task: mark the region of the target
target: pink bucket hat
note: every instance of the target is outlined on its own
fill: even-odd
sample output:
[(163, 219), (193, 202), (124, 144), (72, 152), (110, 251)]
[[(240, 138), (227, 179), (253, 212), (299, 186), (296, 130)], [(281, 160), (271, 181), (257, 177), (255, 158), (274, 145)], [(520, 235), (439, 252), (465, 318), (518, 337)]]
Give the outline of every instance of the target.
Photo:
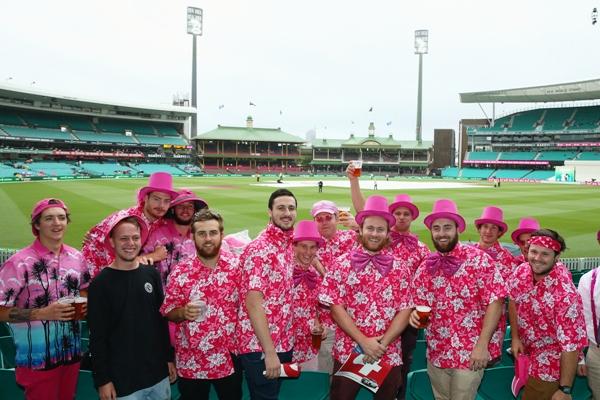
[(39, 235), (39, 231), (33, 225), (33, 221), (45, 210), (49, 208), (56, 207), (62, 208), (67, 214), (69, 212), (67, 207), (63, 201), (59, 199), (53, 198), (48, 198), (41, 200), (37, 203), (34, 206), (31, 213), (32, 231), (35, 237)]
[(358, 224), (361, 225), (366, 217), (373, 216), (378, 216), (384, 218), (387, 222), (389, 227), (394, 226), (396, 222), (395, 217), (390, 213), (386, 198), (382, 196), (376, 195), (372, 195), (367, 198), (365, 204), (363, 211), (357, 213), (355, 219)]
[(412, 216), (412, 219), (415, 220), (419, 215), (419, 210), (417, 206), (413, 203), (411, 197), (406, 194), (400, 194), (395, 196), (394, 201), (389, 207), (389, 213), (393, 213), (396, 208), (400, 207), (404, 207), (408, 208)]
[(324, 244), (324, 241), (318, 231), (317, 225), (314, 221), (308, 220), (304, 220), (297, 223), (294, 230), (293, 237), (293, 242), (295, 243), (306, 240), (315, 241), (320, 246)]
[(191, 190), (187, 189), (182, 189), (177, 192), (177, 196), (170, 204), (170, 208), (185, 202), (193, 202), (196, 212), (204, 208), (208, 207), (208, 204), (202, 199), (196, 196)]
[(139, 225), (140, 229), (141, 243), (143, 248), (144, 243), (145, 243), (148, 236), (148, 228), (144, 220), (140, 217), (136, 215), (129, 215), (125, 214), (116, 218), (112, 223), (106, 235), (104, 242), (106, 248), (111, 255), (114, 255), (114, 249), (110, 241), (110, 236), (112, 231), (118, 223), (127, 218), (132, 218), (136, 219)]
[(508, 228), (507, 224), (503, 221), (503, 211), (501, 208), (493, 206), (489, 206), (484, 208), (482, 214), (480, 218), (475, 220), (475, 225), (478, 229), (482, 224), (489, 223), (497, 225), (500, 229), (501, 232), (500, 237), (506, 232)]
[(430, 229), (433, 222), (437, 219), (441, 218), (445, 218), (453, 220), (457, 225), (458, 231), (462, 233), (465, 229), (466, 224), (464, 219), (459, 213), (455, 202), (451, 200), (447, 199), (439, 199), (435, 201), (432, 212), (424, 218), (424, 224)]
[(337, 213), (338, 211), (337, 205), (334, 202), (326, 200), (322, 200), (315, 203), (314, 204), (311, 210), (311, 215), (314, 217), (320, 213), (325, 212), (333, 215)]
[(171, 174), (164, 172), (156, 172), (151, 174), (149, 178), (148, 185), (144, 187), (139, 190), (137, 198), (139, 203), (143, 202), (146, 195), (152, 192), (156, 192), (156, 191), (168, 194), (171, 198), (171, 201), (177, 197), (177, 193), (173, 187)]
[(521, 234), (526, 233), (531, 233), (539, 229), (540, 229), (540, 224), (536, 219), (529, 217), (525, 217), (520, 220), (519, 225), (511, 234), (511, 238), (515, 244), (518, 244), (518, 239)]

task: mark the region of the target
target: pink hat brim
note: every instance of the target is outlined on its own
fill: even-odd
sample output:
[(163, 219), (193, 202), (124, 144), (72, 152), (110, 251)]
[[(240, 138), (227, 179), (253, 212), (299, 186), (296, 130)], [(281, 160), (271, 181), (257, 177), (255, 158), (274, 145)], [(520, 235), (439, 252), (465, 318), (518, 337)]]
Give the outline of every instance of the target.
[(140, 217), (136, 215), (125, 215), (114, 222), (106, 235), (104, 242), (105, 246), (108, 251), (110, 255), (114, 256), (114, 249), (110, 241), (110, 234), (114, 228), (118, 223), (124, 219), (129, 218), (134, 218), (137, 220), (140, 227), (141, 245), (142, 249), (148, 237), (149, 233), (148, 227), (144, 220)]
[(526, 233), (532, 233), (536, 231), (538, 229), (528, 228), (520, 228), (518, 229), (517, 229), (511, 233), (511, 238), (513, 242), (513, 243), (517, 244), (519, 243), (518, 238), (521, 234)]
[(358, 213), (355, 218), (356, 221), (359, 225), (363, 223), (364, 219), (370, 216), (376, 216), (384, 218), (388, 222), (388, 227), (392, 227), (396, 225), (396, 220), (394, 216), (388, 212), (383, 211), (371, 210), (365, 210)]
[(325, 242), (323, 238), (321, 237), (304, 236), (302, 237), (298, 237), (293, 239), (293, 243), (296, 243), (302, 241), (314, 241), (317, 243), (319, 247), (323, 245), (324, 245)]
[(431, 225), (435, 220), (440, 218), (444, 218), (452, 220), (457, 224), (457, 228), (460, 233), (464, 232), (466, 225), (465, 221), (463, 217), (455, 213), (447, 212), (435, 212), (437, 213), (432, 213), (426, 216), (424, 220), (424, 223), (428, 229), (431, 229)]
[(477, 229), (478, 229), (480, 225), (482, 225), (486, 223), (488, 223), (496, 225), (500, 228), (501, 232), (502, 233), (498, 236), (500, 237), (504, 235), (507, 232), (508, 228), (507, 224), (502, 221), (486, 218), (482, 218), (480, 219), (476, 219), (474, 222)]
[(403, 201), (393, 202), (389, 207), (389, 210), (392, 215), (395, 209), (400, 207), (404, 207), (408, 208), (412, 216), (412, 219), (415, 220), (418, 218), (419, 214), (419, 210), (416, 205), (412, 203)]

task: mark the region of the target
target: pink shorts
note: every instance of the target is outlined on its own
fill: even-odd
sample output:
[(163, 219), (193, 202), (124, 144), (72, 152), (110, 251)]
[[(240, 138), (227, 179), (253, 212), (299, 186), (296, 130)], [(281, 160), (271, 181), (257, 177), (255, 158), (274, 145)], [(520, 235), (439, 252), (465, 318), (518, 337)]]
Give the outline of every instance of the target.
[(79, 371), (80, 367), (80, 363), (73, 364), (62, 366), (46, 371), (35, 370), (27, 368), (19, 367), (15, 368), (16, 379), (17, 383), (25, 388), (25, 398), (29, 400), (54, 400), (73, 399), (75, 395)]

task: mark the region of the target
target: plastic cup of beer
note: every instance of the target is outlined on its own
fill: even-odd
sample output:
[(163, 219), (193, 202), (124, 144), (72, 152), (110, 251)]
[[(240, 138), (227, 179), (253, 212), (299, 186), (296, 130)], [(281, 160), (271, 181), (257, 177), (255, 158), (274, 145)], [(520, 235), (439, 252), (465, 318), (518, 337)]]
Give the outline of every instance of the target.
[(340, 207), (342, 206), (338, 207), (338, 213), (340, 218), (345, 217), (351, 216), (350, 215), (350, 207)]
[(351, 163), (353, 165), (354, 169), (353, 176), (355, 177), (359, 177), (361, 176), (362, 168), (362, 160), (352, 160)]
[[(65, 296), (58, 299), (58, 301), (59, 304), (65, 304), (73, 306), (75, 305), (75, 297), (73, 296)], [(74, 317), (73, 317), (70, 319), (74, 319)]]
[(193, 296), (190, 300), (190, 304), (192, 305), (200, 308), (200, 312), (198, 316), (195, 320), (196, 322), (200, 322), (204, 320), (206, 311), (207, 311), (207, 306), (206, 302), (202, 300), (203, 299), (199, 296)]
[(323, 329), (322, 328), (319, 330), (314, 328), (311, 332), (312, 342), (312, 346), (315, 350), (319, 350), (321, 346), (322, 340)]
[(419, 328), (426, 328), (429, 323), (430, 316), (431, 312), (431, 307), (424, 305), (418, 305), (417, 307), (416, 305), (416, 310), (419, 320)]
[(75, 308), (75, 313), (74, 320), (83, 320), (85, 316), (84, 313), (83, 308), (84, 310), (84, 305), (87, 304), (87, 298), (85, 297), (80, 296), (74, 298), (74, 302), (73, 304)]

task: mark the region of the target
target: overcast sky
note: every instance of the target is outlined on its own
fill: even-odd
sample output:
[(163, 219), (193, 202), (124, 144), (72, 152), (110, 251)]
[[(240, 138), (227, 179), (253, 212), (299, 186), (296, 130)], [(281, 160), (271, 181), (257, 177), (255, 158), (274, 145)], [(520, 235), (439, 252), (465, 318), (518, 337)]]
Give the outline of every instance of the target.
[[(84, 98), (160, 106), (170, 104), (175, 93), (191, 93), (191, 61), (192, 37), (186, 34), (186, 6), (195, 6), (204, 9), (204, 35), (198, 38), (198, 105), (200, 133), (214, 128), (218, 125), (244, 125), (246, 116), (252, 114), (255, 126), (278, 127), (303, 137), (308, 130), (316, 129), (318, 137), (347, 138), (350, 132), (365, 136), (369, 121), (375, 122), (378, 136), (393, 133), (396, 139), (409, 140), (415, 138), (418, 56), (414, 54), (414, 30), (427, 28), (430, 33), (429, 54), (424, 56), (423, 137), (431, 140), (435, 128), (458, 128), (458, 119), (484, 116), (477, 105), (460, 103), (458, 93), (587, 80), (600, 77), (600, 24), (591, 25), (591, 9), (600, 6), (600, 0), (503, 0), (422, 1), (280, 0), (143, 0), (33, 1), (1, 1), (0, 5), (0, 84), (39, 88)], [(526, 105), (512, 104), (497, 107), (497, 112), (514, 110)]]

